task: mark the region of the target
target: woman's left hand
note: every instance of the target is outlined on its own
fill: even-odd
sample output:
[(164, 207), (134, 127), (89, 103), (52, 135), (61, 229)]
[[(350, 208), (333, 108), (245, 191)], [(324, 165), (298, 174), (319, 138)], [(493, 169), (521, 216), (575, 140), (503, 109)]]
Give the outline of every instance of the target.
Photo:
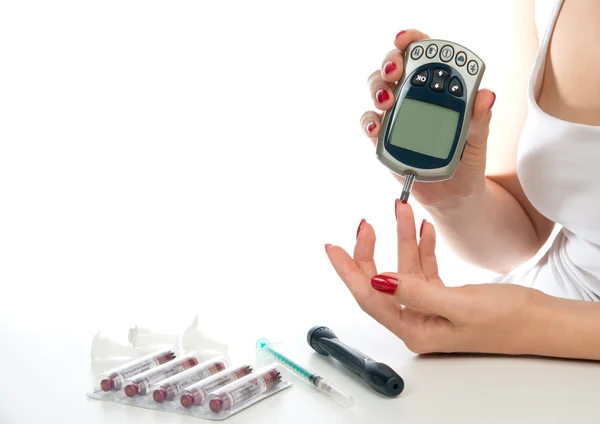
[(326, 245), (327, 254), (337, 273), (346, 284), (362, 309), (404, 341), (407, 347), (415, 353), (458, 352), (516, 354), (526, 354), (532, 351), (530, 344), (533, 322), (533, 311), (543, 295), (538, 290), (510, 284), (496, 284), (468, 285), (460, 287), (445, 287), (439, 276), (435, 251), (435, 231), (432, 224), (424, 221), (421, 227), (420, 241), (417, 240), (412, 206), (396, 201), (396, 208), (398, 243), (398, 272), (389, 272), (378, 274), (374, 260), (375, 234), (372, 226), (363, 220), (360, 224), (353, 258), (342, 247)]

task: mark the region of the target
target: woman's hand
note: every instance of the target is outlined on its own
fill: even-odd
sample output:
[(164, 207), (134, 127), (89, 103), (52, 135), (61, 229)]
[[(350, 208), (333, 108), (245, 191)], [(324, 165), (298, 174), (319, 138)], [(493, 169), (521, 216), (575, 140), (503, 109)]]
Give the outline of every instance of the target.
[[(463, 157), (453, 178), (447, 181), (431, 184), (415, 182), (412, 192), (416, 200), (424, 206), (438, 206), (449, 200), (456, 199), (461, 199), (474, 195), (479, 195), (484, 191), (485, 185), (486, 148), (491, 116), (491, 109), (495, 100), (495, 94), (489, 90), (479, 90), (474, 105), (467, 142)], [(383, 111), (389, 110), (394, 102), (394, 91), (397, 83), (402, 76), (404, 63), (403, 54), (409, 44), (415, 41), (430, 38), (425, 34), (415, 29), (399, 32), (394, 42), (396, 48), (388, 53), (382, 62), (381, 68), (371, 74), (368, 80), (369, 87), (376, 109)], [(367, 111), (361, 118), (361, 125), (368, 137), (376, 145), (382, 120), (382, 114), (374, 111)], [(396, 176), (401, 182), (403, 177)]]
[(530, 344), (532, 329), (532, 313), (542, 295), (539, 291), (521, 286), (502, 284), (469, 285), (460, 287), (445, 287), (438, 274), (435, 252), (435, 230), (431, 223), (423, 221), (420, 239), (417, 243), (413, 212), (410, 205), (396, 201), (398, 244), (398, 272), (389, 272), (378, 274), (374, 259), (375, 234), (371, 225), (364, 221), (360, 223), (353, 259), (341, 247), (326, 245), (327, 254), (336, 271), (348, 287), (363, 310), (403, 340), (409, 349), (416, 353), (457, 352), (518, 354), (533, 353)]

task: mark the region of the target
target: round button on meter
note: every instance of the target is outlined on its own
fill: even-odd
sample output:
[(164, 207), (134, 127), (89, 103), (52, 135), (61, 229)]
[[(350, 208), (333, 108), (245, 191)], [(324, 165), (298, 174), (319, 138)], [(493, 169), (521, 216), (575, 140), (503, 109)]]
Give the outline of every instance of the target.
[(465, 52), (458, 52), (456, 56), (455, 61), (458, 66), (464, 66), (467, 60), (467, 57)]
[(446, 45), (441, 49), (440, 56), (441, 60), (445, 62), (449, 62), (452, 58), (454, 55), (454, 50), (451, 46), (447, 45)]
[(438, 50), (438, 46), (435, 44), (430, 44), (427, 48), (426, 52), (426, 56), (431, 59), (432, 58), (437, 54)]
[(473, 75), (477, 74), (478, 70), (479, 70), (479, 66), (477, 62), (473, 60), (472, 60), (468, 63), (467, 68), (469, 74)]
[(411, 53), (411, 58), (415, 60), (418, 60), (423, 54), (424, 50), (422, 46), (417, 46), (415, 47), (414, 47)]

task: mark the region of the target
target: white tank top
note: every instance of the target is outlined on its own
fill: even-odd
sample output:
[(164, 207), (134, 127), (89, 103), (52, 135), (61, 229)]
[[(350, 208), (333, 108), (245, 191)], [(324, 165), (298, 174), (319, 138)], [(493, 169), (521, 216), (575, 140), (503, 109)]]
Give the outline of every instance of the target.
[(600, 127), (567, 122), (549, 115), (540, 109), (536, 100), (540, 91), (550, 38), (562, 5), (563, 0), (537, 0), (536, 5), (536, 21), (540, 42), (539, 50), (530, 78), (528, 88), (528, 115), (519, 143), (517, 165), (517, 172), (526, 195), (538, 211), (561, 226), (546, 255), (531, 269), (501, 279), (534, 287), (554, 296), (585, 300), (600, 301), (600, 167), (597, 162), (600, 157)]

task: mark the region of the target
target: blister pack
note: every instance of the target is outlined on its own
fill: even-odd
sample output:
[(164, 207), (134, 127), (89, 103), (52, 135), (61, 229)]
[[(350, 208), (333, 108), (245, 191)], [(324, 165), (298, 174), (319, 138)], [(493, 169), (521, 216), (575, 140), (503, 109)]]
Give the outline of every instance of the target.
[(226, 355), (221, 355), (202, 362), (200, 353), (192, 352), (180, 357), (173, 350), (162, 350), (132, 361), (102, 374), (95, 385), (94, 390), (88, 393), (88, 397), (99, 400), (173, 413), (211, 420), (223, 420), (256, 403), (291, 386), (291, 383), (283, 378), (279, 363), (264, 364), (258, 369), (249, 364), (234, 366)]

